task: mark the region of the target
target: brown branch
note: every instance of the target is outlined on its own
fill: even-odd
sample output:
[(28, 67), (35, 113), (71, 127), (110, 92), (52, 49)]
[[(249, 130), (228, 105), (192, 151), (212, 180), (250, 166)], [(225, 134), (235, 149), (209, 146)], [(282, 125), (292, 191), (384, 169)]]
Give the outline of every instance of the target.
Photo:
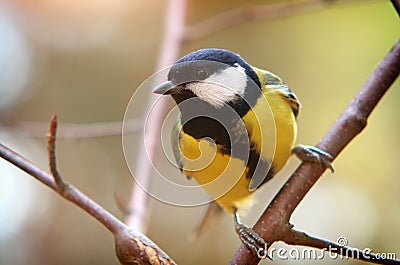
[[(66, 199), (80, 207), (91, 215), (110, 230), (114, 234), (117, 256), (122, 264), (176, 264), (163, 251), (147, 238), (125, 225), (75, 188), (63, 181), (57, 169), (56, 164), (55, 146), (57, 123), (56, 117), (53, 115), (50, 127), (48, 141), (49, 164), (53, 177), (38, 168), (18, 154), (0, 144), (0, 155), (4, 158), (27, 172), (57, 192)], [(165, 34), (157, 69), (161, 69), (170, 65), (177, 59), (182, 44), (183, 26), (186, 0), (170, 0), (167, 13)], [(121, 134), (122, 123), (118, 122), (90, 124), (79, 125), (75, 124), (63, 125), (62, 138), (74, 139), (116, 135)], [(128, 224), (134, 227), (144, 227), (146, 223), (145, 216), (149, 212), (147, 206), (148, 198), (146, 193), (136, 184), (132, 193), (130, 212), (137, 213), (128, 217)], [(147, 119), (152, 125), (152, 135), (147, 135), (150, 145), (148, 149), (150, 159), (154, 161), (157, 150), (157, 136), (161, 129), (160, 117), (167, 111), (168, 102), (165, 98), (159, 101), (159, 112)], [(45, 126), (41, 123), (20, 122), (7, 127), (16, 127), (29, 134), (36, 136), (44, 134)], [(147, 161), (138, 161), (140, 167), (138, 171), (146, 180), (151, 181), (151, 164)], [(124, 131), (136, 132), (143, 129), (138, 122), (132, 121), (128, 128), (125, 120)], [(148, 109), (156, 102), (154, 95), (148, 102)]]
[[(69, 201), (77, 205), (85, 211), (92, 215), (96, 219), (101, 223), (109, 230), (114, 233), (120, 229), (123, 223), (121, 222), (108, 212), (102, 208), (76, 188), (70, 185), (66, 184), (69, 188), (60, 195)], [(42, 170), (22, 156), (0, 143), (0, 157), (8, 161), (12, 164), (24, 171), (38, 180), (53, 190), (59, 192), (56, 184), (52, 175), (49, 174)]]
[[(367, 123), (367, 119), (382, 97), (399, 75), (400, 71), (400, 39), (380, 63), (360, 90), (333, 125), (317, 145), (317, 147), (328, 152), (335, 157), (342, 151), (347, 144), (364, 129)], [(293, 212), (300, 202), (320, 177), (325, 170), (316, 164), (306, 163), (302, 163), (292, 175), (273, 200), (256, 223), (254, 229), (266, 241), (269, 247), (274, 242), (285, 238), (286, 228), (289, 224), (289, 220)], [(251, 252), (242, 244), (231, 260), (231, 264), (257, 264), (260, 260), (255, 253)]]
[(50, 171), (53, 175), (48, 174), (22, 156), (0, 143), (0, 156), (14, 165), (24, 171), (55, 191), (64, 198), (82, 209), (98, 221), (110, 231), (114, 236), (116, 249), (116, 253), (121, 264), (152, 264), (156, 263), (169, 264), (175, 264), (173, 260), (166, 255), (163, 251), (148, 238), (134, 230), (129, 228), (123, 223), (111, 214), (76, 188), (71, 185), (64, 182), (60, 174), (57, 169), (56, 164), (55, 146), (57, 122), (55, 113), (51, 119), (48, 136), (48, 147)]
[[(122, 130), (123, 122), (117, 121), (113, 121), (111, 122), (106, 122), (82, 124), (62, 123), (60, 125), (60, 129), (58, 133), (58, 139), (82, 139), (98, 137), (103, 137), (121, 135)], [(48, 127), (48, 123), (40, 122), (18, 121), (8, 121), (6, 124), (1, 126), (7, 129), (15, 129), (19, 131), (27, 134), (32, 137), (43, 137), (46, 133)], [(126, 120), (124, 124), (124, 131), (127, 133), (136, 133), (142, 131), (143, 127), (140, 121), (136, 120)]]
[(256, 20), (264, 20), (284, 17), (296, 14), (314, 11), (325, 7), (334, 1), (318, 0), (311, 0), (309, 1), (297, 1), (285, 3), (270, 4), (239, 8), (221, 13), (214, 17), (209, 18), (185, 28), (184, 35), (185, 41), (192, 41), (206, 36), (219, 31), (247, 21)]
[[(163, 96), (157, 103), (157, 111), (149, 112), (156, 102), (157, 96), (152, 95), (147, 104), (147, 111), (144, 113), (149, 113), (148, 123), (151, 128), (148, 133), (144, 136), (146, 144), (146, 150), (136, 150), (140, 154), (145, 154), (147, 151), (147, 155), (140, 155), (136, 164), (138, 165), (135, 174), (141, 179), (143, 187), (150, 187), (151, 183), (153, 166), (151, 162), (155, 162), (156, 156), (159, 146), (159, 136), (161, 131), (162, 121), (168, 109), (169, 100)], [(162, 44), (160, 48), (160, 55), (157, 64), (157, 71), (173, 64), (178, 57), (181, 50), (186, 7), (186, 0), (169, 0), (166, 13), (164, 35)], [(137, 230), (142, 232), (146, 230), (149, 211), (148, 206), (148, 194), (135, 182), (132, 189), (132, 194), (129, 205), (129, 215), (126, 216), (126, 223)]]
[(149, 239), (143, 235), (138, 233), (131, 229), (128, 228), (115, 236), (116, 253), (119, 261), (121, 265), (153, 264), (174, 265), (176, 264), (171, 258)]

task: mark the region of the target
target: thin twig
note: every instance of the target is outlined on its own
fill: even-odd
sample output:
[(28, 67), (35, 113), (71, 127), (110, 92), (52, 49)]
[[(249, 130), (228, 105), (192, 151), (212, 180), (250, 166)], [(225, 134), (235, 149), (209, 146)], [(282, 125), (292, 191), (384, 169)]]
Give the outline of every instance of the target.
[(125, 200), (115, 192), (114, 193), (114, 202), (117, 208), (121, 213), (123, 217), (123, 219), (128, 215), (130, 214), (130, 210), (127, 206), (127, 204)]
[[(122, 228), (124, 224), (96, 203), (89, 198), (75, 187), (69, 185), (68, 192), (59, 195), (61, 195), (69, 201), (77, 205), (85, 211), (91, 215), (101, 223), (109, 230), (114, 233), (115, 233)], [(8, 161), (12, 164), (24, 171), (38, 180), (53, 190), (59, 192), (56, 184), (54, 180), (53, 176), (42, 170), (25, 158), (2, 144), (0, 144), (0, 157)]]
[[(121, 264), (128, 264), (147, 263), (151, 261), (161, 262), (165, 264), (174, 264), (174, 261), (167, 256), (162, 250), (149, 239), (143, 235), (121, 223), (120, 221), (116, 222), (114, 219), (116, 229), (112, 231), (115, 237), (116, 253)], [(99, 212), (95, 204), (92, 203), (90, 208), (85, 208), (86, 205), (81, 204), (82, 200), (80, 200), (83, 196), (77, 196), (76, 190), (68, 184), (64, 182), (56, 166), (56, 155), (55, 151), (56, 147), (57, 117), (55, 113), (51, 117), (49, 128), (47, 145), (50, 169), (56, 184), (56, 190), (60, 195), (84, 209), (94, 217)], [(111, 215), (107, 215), (104, 209), (100, 208), (100, 214), (104, 221), (104, 217), (112, 217)]]
[(116, 252), (121, 264), (152, 264), (156, 263), (161, 264), (175, 264), (173, 260), (155, 244), (148, 238), (134, 230), (128, 227), (114, 216), (73, 186), (64, 182), (56, 167), (55, 144), (55, 136), (57, 124), (57, 120), (54, 114), (51, 119), (48, 142), (49, 158), (49, 163), (53, 176), (42, 170), (22, 156), (0, 143), (0, 156), (14, 165), (24, 171), (55, 191), (62, 197), (81, 208), (107, 228), (114, 236), (115, 240)]
[[(109, 122), (105, 122), (83, 124), (63, 123), (59, 124), (60, 129), (58, 133), (58, 139), (82, 139), (100, 137), (105, 137), (112, 136), (121, 135), (122, 131), (123, 122), (119, 121), (113, 121)], [(48, 123), (42, 122), (16, 121), (10, 121), (4, 125), (1, 125), (0, 128), (4, 127), (7, 129), (15, 129), (26, 134), (31, 137), (43, 137), (45, 134), (48, 127)], [(143, 131), (143, 124), (138, 120), (126, 120), (124, 123), (124, 132), (129, 133), (135, 133)]]
[(0, 157), (11, 163), (35, 178), (47, 186), (54, 190), (56, 190), (56, 185), (52, 176), (46, 172), (40, 169), (24, 157), (0, 143)]
[[(137, 167), (134, 178), (139, 178), (142, 186), (150, 188), (153, 170), (153, 166), (151, 162), (155, 162), (157, 152), (160, 146), (159, 141), (159, 137), (161, 130), (162, 122), (168, 109), (168, 99), (163, 97), (157, 101), (157, 111), (150, 111), (159, 96), (151, 95), (147, 103), (148, 123), (151, 128), (144, 136), (146, 144), (145, 150), (136, 150), (140, 154), (136, 163)], [(166, 13), (165, 25), (163, 41), (160, 50), (160, 55), (157, 64), (157, 71), (173, 64), (178, 57), (181, 49), (186, 7), (186, 0), (169, 0)], [(149, 199), (147, 193), (135, 182), (132, 189), (132, 194), (129, 205), (129, 214), (125, 219), (127, 224), (132, 227), (141, 232), (145, 231), (149, 222), (147, 220), (150, 212), (148, 208)]]
[[(367, 119), (382, 97), (399, 75), (400, 71), (400, 39), (380, 63), (360, 90), (333, 125), (317, 145), (317, 147), (328, 152), (335, 157), (349, 144), (351, 140), (363, 130), (367, 123)], [(254, 229), (267, 242), (268, 246), (284, 237), (285, 227), (289, 224), (289, 220), (293, 212), (306, 194), (320, 177), (325, 170), (317, 165), (309, 163), (302, 163), (292, 175), (286, 183), (281, 189), (256, 223)], [(257, 264), (260, 260), (255, 253), (248, 251), (244, 245), (241, 245), (231, 260), (231, 264)]]
[(57, 116), (54, 112), (51, 118), (51, 119), (47, 136), (47, 146), (49, 161), (49, 167), (55, 181), (58, 191), (61, 192), (63, 191), (65, 187), (65, 183), (63, 181), (61, 176), (58, 171), (56, 164), (56, 156), (55, 152), (56, 148), (55, 141), (56, 143), (57, 122)]
[(184, 35), (185, 41), (190, 41), (201, 38), (224, 29), (247, 21), (256, 20), (264, 20), (284, 17), (296, 14), (309, 12), (321, 9), (332, 3), (334, 1), (316, 0), (311, 0), (309, 1), (296, 1), (285, 3), (270, 4), (255, 6), (238, 8), (221, 13), (214, 17), (209, 18), (185, 28)]

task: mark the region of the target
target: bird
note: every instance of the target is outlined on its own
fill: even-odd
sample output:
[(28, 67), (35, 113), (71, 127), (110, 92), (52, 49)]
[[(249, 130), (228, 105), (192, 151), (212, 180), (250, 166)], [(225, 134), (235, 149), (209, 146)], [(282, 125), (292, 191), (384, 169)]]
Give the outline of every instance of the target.
[(272, 72), (255, 67), (246, 62), (240, 55), (229, 50), (216, 48), (204, 48), (190, 53), (177, 60), (170, 68), (166, 81), (155, 86), (151, 92), (158, 94), (171, 96), (180, 112), (173, 129), (171, 142), (177, 166), (183, 175), (189, 179), (193, 178), (214, 201), (209, 207), (209, 212), (217, 212), (224, 210), (232, 215), (235, 230), (243, 244), (251, 251), (256, 252), (259, 256), (266, 251), (265, 241), (251, 228), (241, 222), (240, 217), (244, 216), (254, 202), (254, 192), (264, 185), (283, 168), (290, 156), (294, 154), (304, 161), (317, 163), (334, 171), (331, 164), (332, 156), (328, 153), (315, 147), (306, 145), (295, 145), (297, 134), (297, 117), (301, 106), (297, 97), (281, 79)]

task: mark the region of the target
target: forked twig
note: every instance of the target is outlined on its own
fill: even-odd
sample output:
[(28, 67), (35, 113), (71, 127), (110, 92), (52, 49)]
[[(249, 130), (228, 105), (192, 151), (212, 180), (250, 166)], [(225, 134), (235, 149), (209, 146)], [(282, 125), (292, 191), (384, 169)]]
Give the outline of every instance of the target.
[(145, 236), (128, 227), (114, 216), (73, 186), (63, 181), (62, 177), (57, 168), (55, 148), (56, 139), (57, 119), (55, 114), (53, 114), (49, 128), (47, 146), (49, 157), (49, 164), (51, 175), (42, 170), (22, 156), (0, 143), (0, 156), (14, 165), (24, 171), (55, 191), (62, 197), (81, 208), (107, 228), (114, 236), (117, 256), (122, 264), (152, 264), (156, 263), (165, 264), (175, 264), (173, 260), (154, 243)]
[[(398, 40), (394, 46), (376, 68), (364, 85), (318, 144), (317, 147), (329, 153), (335, 158), (365, 127), (369, 116), (380, 100), (399, 75), (400, 71), (400, 40)], [(289, 222), (291, 215), (307, 193), (320, 177), (325, 170), (318, 165), (309, 163), (302, 163), (292, 175), (286, 183), (281, 189), (256, 223), (253, 229), (267, 242), (268, 246), (277, 241), (282, 240), (288, 240), (290, 244), (295, 243), (293, 231)], [(242, 244), (232, 258), (231, 264), (258, 264), (260, 260), (255, 253), (251, 252)], [(400, 261), (388, 259), (375, 259), (374, 253), (369, 253), (365, 259), (361, 259), (378, 264), (400, 264)], [(327, 245), (321, 244), (313, 244), (310, 246), (320, 248)], [(321, 239), (318, 242), (329, 242)], [(295, 232), (297, 236), (302, 232)], [(308, 241), (302, 241), (304, 245)]]

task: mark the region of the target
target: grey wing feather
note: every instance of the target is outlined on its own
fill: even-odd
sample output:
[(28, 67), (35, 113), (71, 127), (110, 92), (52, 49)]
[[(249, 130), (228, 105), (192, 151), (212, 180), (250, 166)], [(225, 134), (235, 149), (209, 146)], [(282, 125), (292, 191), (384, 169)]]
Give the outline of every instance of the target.
[(294, 116), (297, 117), (300, 109), (301, 105), (297, 97), (290, 89), (287, 85), (283, 84), (277, 86), (277, 90), (279, 90), (284, 97), (288, 100), (292, 109)]
[(270, 72), (266, 70), (262, 70), (264, 77), (266, 85), (276, 85), (283, 84), (283, 82), (281, 78), (271, 72)]
[(175, 126), (173, 128), (171, 134), (171, 142), (173, 154), (178, 167), (179, 167), (180, 171), (182, 171), (183, 166), (182, 161), (181, 154), (180, 150), (179, 145), (181, 126), (180, 122), (177, 122)]
[(299, 111), (301, 105), (297, 97), (294, 92), (291, 91), (289, 87), (285, 84), (283, 82), (278, 76), (268, 71), (264, 70), (263, 69), (266, 85), (267, 85), (272, 87), (281, 93), (289, 102), (293, 111), (294, 116), (297, 117), (299, 112)]

